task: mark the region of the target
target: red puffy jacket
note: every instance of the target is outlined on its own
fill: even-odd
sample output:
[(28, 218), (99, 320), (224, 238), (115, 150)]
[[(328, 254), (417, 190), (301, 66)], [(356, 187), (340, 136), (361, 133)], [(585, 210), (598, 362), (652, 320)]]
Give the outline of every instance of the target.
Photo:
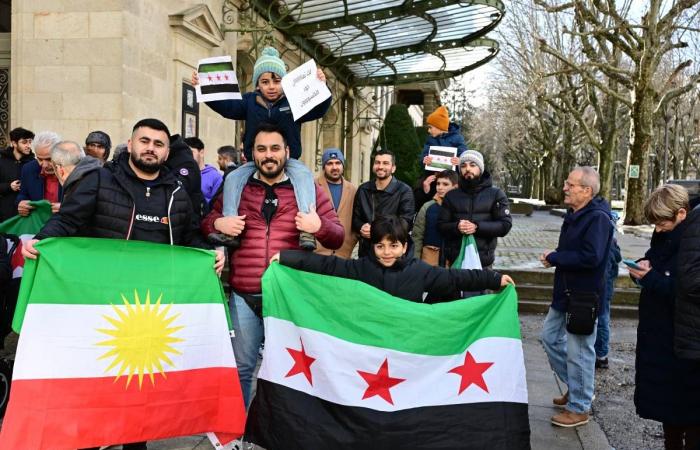
[[(266, 189), (260, 182), (252, 181), (247, 184), (242, 192), (239, 210), (239, 215), (246, 215), (245, 228), (240, 237), (241, 246), (230, 254), (230, 268), (229, 283), (236, 292), (245, 293), (261, 293), (261, 276), (268, 266), (270, 258), (280, 251), (290, 249), (299, 249), (299, 231), (296, 227), (295, 219), (298, 209), (292, 185), (287, 183), (274, 186), (275, 193), (278, 199), (278, 207), (269, 227), (261, 211)], [(344, 228), (340, 223), (328, 197), (318, 185), (316, 185), (316, 211), (321, 219), (321, 227), (314, 237), (326, 248), (337, 249), (342, 245), (344, 238)], [(202, 221), (201, 228), (205, 235), (218, 232), (214, 227), (214, 221), (222, 216), (222, 194), (216, 200), (211, 211)]]

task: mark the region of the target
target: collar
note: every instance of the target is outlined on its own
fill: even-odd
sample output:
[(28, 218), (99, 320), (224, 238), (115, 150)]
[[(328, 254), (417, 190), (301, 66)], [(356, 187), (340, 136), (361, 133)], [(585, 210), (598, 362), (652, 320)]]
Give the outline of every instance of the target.
[[(253, 175), (253, 178), (265, 184), (268, 184), (260, 178), (259, 170), (256, 170)], [(285, 171), (282, 178), (277, 182), (274, 184), (279, 184), (285, 182), (289, 180), (289, 178), (286, 174), (286, 171)]]

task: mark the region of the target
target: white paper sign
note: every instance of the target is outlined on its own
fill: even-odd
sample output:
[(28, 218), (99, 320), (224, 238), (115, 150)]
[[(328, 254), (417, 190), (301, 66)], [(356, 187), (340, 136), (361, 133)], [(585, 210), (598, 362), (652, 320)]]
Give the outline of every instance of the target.
[(428, 155), (432, 158), (431, 164), (425, 166), (425, 170), (434, 171), (441, 171), (454, 168), (454, 166), (451, 162), (451, 158), (456, 157), (457, 153), (457, 148), (453, 147), (434, 146), (430, 146)]
[(291, 108), (294, 120), (297, 120), (316, 106), (331, 97), (331, 93), (325, 83), (318, 79), (317, 75), (317, 67), (314, 60), (310, 60), (287, 74), (281, 81), (284, 93), (287, 98)]
[(198, 70), (199, 84), (195, 87), (197, 96), (197, 101), (201, 103), (210, 101), (234, 99), (242, 99), (238, 84), (234, 66), (233, 67), (231, 56), (221, 56), (199, 60), (198, 65)]

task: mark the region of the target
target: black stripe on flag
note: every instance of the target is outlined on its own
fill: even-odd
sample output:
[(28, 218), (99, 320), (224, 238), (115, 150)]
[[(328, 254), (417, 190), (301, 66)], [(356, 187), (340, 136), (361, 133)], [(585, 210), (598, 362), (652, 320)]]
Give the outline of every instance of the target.
[(227, 92), (240, 93), (238, 84), (215, 84), (211, 85), (201, 85), (201, 94), (208, 94), (223, 93)]
[(281, 385), (259, 379), (256, 393), (249, 411), (246, 428), (245, 439), (269, 450), (381, 450), (392, 449), (437, 450), (456, 449), (523, 450), (530, 449), (530, 433), (527, 404), (510, 402), (491, 402), (423, 407), (391, 412), (379, 411), (367, 408), (339, 405)]

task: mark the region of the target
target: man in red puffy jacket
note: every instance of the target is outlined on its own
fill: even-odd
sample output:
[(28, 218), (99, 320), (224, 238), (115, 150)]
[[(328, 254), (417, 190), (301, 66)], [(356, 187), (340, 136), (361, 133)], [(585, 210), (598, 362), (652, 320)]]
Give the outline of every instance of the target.
[(294, 189), (285, 172), (285, 164), (289, 156), (289, 150), (282, 130), (274, 124), (263, 123), (256, 129), (252, 153), (257, 170), (250, 178), (241, 195), (238, 216), (223, 216), (223, 193), (215, 200), (212, 211), (204, 218), (201, 228), (205, 235), (222, 234), (240, 237), (240, 246), (230, 251), (230, 268), (229, 283), (232, 290), (229, 304), (235, 335), (232, 340), (237, 366), (245, 403), (249, 405), (254, 372), (257, 363), (258, 351), (263, 338), (261, 279), (271, 257), (281, 250), (299, 249), (299, 232), (310, 232), (325, 248), (336, 249), (342, 245), (344, 238), (344, 230), (326, 193), (316, 184), (316, 204), (308, 214), (300, 212), (294, 194)]

